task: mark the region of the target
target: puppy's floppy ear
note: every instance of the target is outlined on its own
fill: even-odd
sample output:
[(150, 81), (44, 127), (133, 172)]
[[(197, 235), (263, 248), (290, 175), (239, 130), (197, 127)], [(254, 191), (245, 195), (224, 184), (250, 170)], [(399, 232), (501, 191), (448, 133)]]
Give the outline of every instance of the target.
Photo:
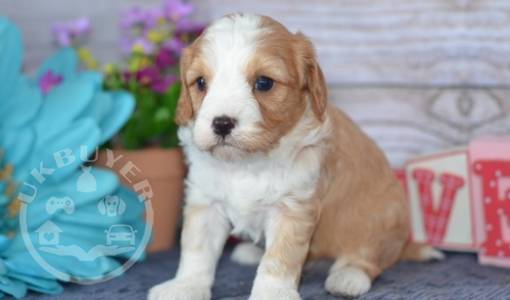
[(301, 72), (300, 78), (302, 86), (309, 94), (311, 102), (311, 107), (318, 120), (322, 121), (327, 107), (328, 97), (328, 92), (323, 73), (319, 65), (313, 45), (309, 39), (304, 35), (299, 32), (295, 34), (297, 42), (297, 52), (296, 50), (298, 64)]
[(180, 68), (181, 90), (180, 95), (176, 109), (175, 122), (180, 126), (186, 125), (193, 117), (193, 108), (188, 85), (186, 81), (185, 75), (188, 67), (190, 66), (192, 58), (192, 51), (189, 47), (183, 50), (180, 63)]

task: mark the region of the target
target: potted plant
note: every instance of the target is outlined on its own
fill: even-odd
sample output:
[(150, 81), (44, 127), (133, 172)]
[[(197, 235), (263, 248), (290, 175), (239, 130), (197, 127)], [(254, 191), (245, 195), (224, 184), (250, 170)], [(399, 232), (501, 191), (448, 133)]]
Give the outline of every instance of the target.
[[(153, 195), (151, 199), (154, 212), (153, 238), (148, 251), (158, 251), (168, 249), (174, 244), (176, 230), (180, 215), (185, 171), (182, 153), (178, 146), (177, 125), (173, 122), (181, 85), (178, 78), (179, 69), (179, 59), (182, 49), (202, 32), (203, 26), (192, 22), (189, 17), (193, 10), (193, 6), (180, 0), (166, 0), (160, 6), (144, 9), (134, 6), (122, 14), (120, 25), (122, 38), (121, 47), (123, 58), (122, 63), (110, 63), (103, 66), (104, 80), (104, 88), (109, 91), (122, 90), (130, 91), (136, 101), (135, 110), (128, 122), (115, 137), (108, 142), (107, 148), (113, 149), (115, 157), (120, 157), (119, 162), (110, 167), (116, 171), (127, 162), (134, 164), (139, 172), (129, 178), (133, 181), (149, 180)], [(83, 45), (83, 36), (90, 32), (90, 24), (84, 19), (57, 24), (53, 28), (54, 35), (61, 45), (75, 47), (84, 66), (88, 68), (97, 68), (99, 64)], [(96, 165), (106, 166), (106, 150), (102, 150)], [(133, 182), (125, 182), (131, 186)], [(123, 176), (118, 177), (124, 180)]]

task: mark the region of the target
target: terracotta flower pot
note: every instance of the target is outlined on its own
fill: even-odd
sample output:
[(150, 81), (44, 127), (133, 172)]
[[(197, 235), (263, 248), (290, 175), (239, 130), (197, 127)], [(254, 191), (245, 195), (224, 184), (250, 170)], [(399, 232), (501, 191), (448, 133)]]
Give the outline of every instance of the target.
[[(183, 194), (183, 182), (185, 174), (185, 167), (182, 152), (178, 149), (171, 149), (151, 148), (142, 150), (126, 150), (122, 149), (106, 150), (100, 151), (96, 165), (105, 168), (109, 168), (117, 172), (121, 181), (127, 186), (132, 188), (134, 182), (140, 182), (147, 179), (151, 187), (154, 196), (151, 199), (151, 203), (154, 213), (154, 219), (151, 242), (148, 247), (148, 252), (155, 252), (170, 249), (175, 243), (176, 232), (181, 214), (181, 206)], [(128, 182), (125, 177), (121, 175), (120, 169), (129, 162), (136, 166), (136, 172), (130, 173), (129, 177), (132, 182)], [(112, 166), (107, 164), (107, 155), (106, 151), (112, 151), (115, 159), (121, 156)]]

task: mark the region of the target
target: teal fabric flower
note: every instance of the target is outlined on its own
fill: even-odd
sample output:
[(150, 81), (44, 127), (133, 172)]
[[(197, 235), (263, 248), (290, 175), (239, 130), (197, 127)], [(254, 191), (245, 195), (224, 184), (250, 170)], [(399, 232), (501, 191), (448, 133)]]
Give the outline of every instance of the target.
[[(122, 262), (143, 258), (143, 252), (135, 252), (133, 245), (142, 243), (141, 236), (148, 228), (143, 220), (144, 204), (135, 193), (120, 184), (116, 175), (111, 171), (84, 166), (93, 155), (98, 147), (112, 137), (128, 119), (134, 109), (134, 102), (130, 94), (122, 92), (106, 92), (102, 90), (102, 74), (78, 71), (76, 53), (70, 48), (62, 50), (45, 62), (32, 79), (20, 73), (23, 52), (19, 30), (6, 19), (0, 17), (0, 124), (0, 295), (7, 294), (21, 299), (29, 290), (45, 293), (54, 294), (62, 292), (60, 281), (77, 281), (85, 279), (97, 279), (122, 273)], [(104, 199), (114, 199), (121, 202), (126, 208), (125, 212), (111, 215), (97, 209)], [(119, 236), (127, 241), (128, 246), (108, 245)], [(31, 201), (21, 202), (25, 197), (31, 195)], [(118, 233), (120, 229), (132, 231)]]

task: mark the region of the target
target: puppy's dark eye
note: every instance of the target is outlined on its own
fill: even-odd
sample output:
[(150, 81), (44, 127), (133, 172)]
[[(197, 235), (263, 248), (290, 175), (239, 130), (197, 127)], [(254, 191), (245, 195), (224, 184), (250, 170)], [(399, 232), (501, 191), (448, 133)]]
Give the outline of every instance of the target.
[(274, 81), (270, 78), (265, 76), (258, 76), (256, 79), (254, 88), (259, 91), (269, 91), (273, 86)]
[(202, 77), (200, 77), (196, 80), (196, 84), (198, 89), (203, 92), (204, 91), (206, 90), (207, 86), (205, 78), (201, 76)]

